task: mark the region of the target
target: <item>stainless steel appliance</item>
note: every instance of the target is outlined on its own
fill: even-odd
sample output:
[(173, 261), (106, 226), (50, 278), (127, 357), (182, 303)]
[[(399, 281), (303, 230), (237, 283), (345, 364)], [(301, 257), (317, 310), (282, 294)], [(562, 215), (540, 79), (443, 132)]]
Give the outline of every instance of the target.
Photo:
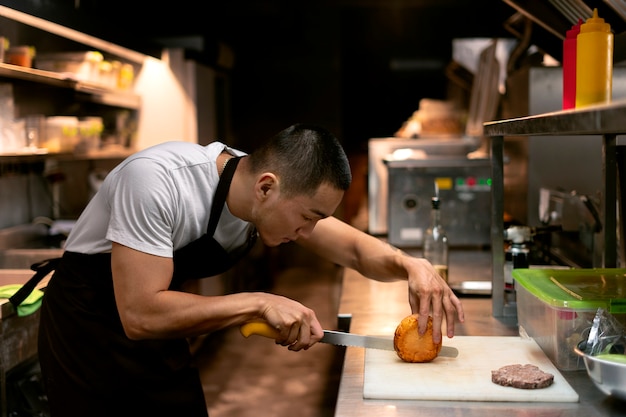
[(424, 234), (430, 223), (430, 202), (435, 193), (435, 183), (441, 202), (441, 217), (443, 226), (447, 233), (450, 247), (488, 247), (490, 243), (491, 167), (489, 159), (472, 159), (464, 157), (431, 157), (423, 159), (385, 159), (388, 170), (388, 239), (391, 244), (400, 247), (422, 247)]
[(368, 143), (368, 232), (373, 235), (386, 236), (388, 231), (387, 221), (388, 217), (387, 209), (388, 201), (388, 170), (385, 161), (402, 155), (403, 159), (422, 159), (430, 157), (445, 161), (446, 158), (455, 159), (459, 158), (466, 159), (467, 154), (477, 149), (481, 143), (480, 138), (472, 137), (449, 139), (430, 139), (426, 138), (414, 139), (392, 138), (371, 138)]
[(491, 295), (491, 283), (489, 277), (492, 261), (490, 248), (491, 164), (486, 152), (488, 145), (482, 134), (482, 122), (494, 119), (499, 101), (499, 63), (495, 56), (497, 43), (494, 41), (479, 54), (477, 75), (472, 86), (465, 134), (437, 135), (421, 131), (418, 139), (390, 138), (371, 138), (368, 144), (368, 230), (370, 234), (386, 237), (389, 242), (416, 256), (420, 256), (423, 234), (428, 226), (430, 215), (430, 200), (434, 193), (434, 183), (438, 184), (442, 204), (441, 213), (450, 244), (449, 284), (458, 292), (479, 295)]
[[(504, 206), (505, 212), (519, 213), (519, 201), (526, 201), (525, 215), (514, 216), (515, 220), (530, 227), (539, 227), (547, 225), (563, 225), (563, 230), (533, 239), (533, 247), (541, 254), (546, 253), (550, 262), (573, 267), (597, 267), (601, 265), (604, 248), (600, 241), (602, 236), (594, 229), (604, 227), (593, 217), (592, 202), (598, 212), (602, 212), (603, 188), (603, 141), (600, 135), (593, 136), (575, 134), (554, 136), (530, 136), (526, 138), (505, 137), (505, 153), (510, 160), (504, 168), (505, 183)], [(511, 94), (515, 99), (503, 102), (503, 108), (507, 109), (506, 118), (548, 113), (562, 109), (562, 69), (558, 67), (530, 67), (509, 76), (510, 83), (515, 86), (517, 94)], [(626, 100), (626, 67), (615, 66), (613, 72), (613, 101)], [(506, 147), (512, 143), (523, 143), (527, 150), (522, 161)], [(528, 167), (524, 169), (507, 169), (522, 164)], [(618, 135), (618, 144), (624, 136)], [(520, 185), (515, 188), (511, 185), (515, 182)], [(533, 251), (531, 261), (536, 262)], [(551, 217), (546, 217), (548, 211)]]
[[(493, 120), (496, 113), (499, 99), (498, 85), (499, 75), (499, 65), (496, 55), (497, 42), (494, 41), (477, 56), (478, 68), (472, 88), (466, 126), (464, 134), (450, 135), (424, 135), (417, 139), (391, 138), (373, 138), (368, 141), (368, 230), (370, 234), (383, 236), (389, 233), (388, 222), (390, 215), (387, 207), (395, 207), (403, 197), (398, 195), (394, 202), (388, 201), (391, 197), (388, 191), (390, 181), (385, 161), (404, 160), (414, 165), (409, 171), (394, 164), (390, 165), (400, 178), (405, 171), (416, 180), (418, 165), (427, 168), (420, 171), (429, 175), (419, 187), (406, 185), (426, 199), (428, 208), (433, 191), (432, 187), (424, 188), (425, 183), (432, 185), (434, 171), (437, 177), (469, 177), (479, 175), (484, 178), (490, 176), (482, 170), (489, 170), (489, 162), (485, 159), (472, 161), (467, 155), (483, 146), (482, 123), (486, 120)], [(451, 215), (467, 213), (462, 210), (484, 203), (491, 193), (468, 188), (466, 183), (464, 191), (460, 187), (451, 187), (448, 202), (443, 206), (452, 211)], [(475, 227), (479, 232), (471, 237), (467, 235), (470, 229), (468, 220), (456, 226), (446, 227), (447, 232), (458, 238), (459, 244), (484, 244), (482, 218)], [(422, 220), (428, 222), (429, 214), (402, 211), (393, 221), (397, 225), (405, 221), (410, 221), (406, 228), (420, 227)], [(392, 240), (400, 244), (421, 244), (421, 238), (396, 239), (395, 231)], [(415, 222), (416, 215), (420, 217), (420, 223)]]

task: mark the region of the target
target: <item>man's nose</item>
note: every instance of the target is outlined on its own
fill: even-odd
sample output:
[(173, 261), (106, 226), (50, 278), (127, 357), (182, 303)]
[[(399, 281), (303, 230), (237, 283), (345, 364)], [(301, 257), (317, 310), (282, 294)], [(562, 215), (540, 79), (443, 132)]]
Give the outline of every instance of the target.
[(296, 231), (297, 235), (305, 238), (309, 237), (312, 232), (314, 228), (316, 223), (314, 221), (303, 226), (298, 228)]

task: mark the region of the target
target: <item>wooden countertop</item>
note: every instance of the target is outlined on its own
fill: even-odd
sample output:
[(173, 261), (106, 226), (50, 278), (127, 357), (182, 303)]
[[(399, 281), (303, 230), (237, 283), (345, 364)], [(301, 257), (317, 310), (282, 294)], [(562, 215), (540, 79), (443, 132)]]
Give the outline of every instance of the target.
[[(560, 371), (580, 397), (579, 403), (539, 403), (431, 401), (385, 400), (363, 400), (364, 348), (347, 347), (335, 413), (335, 417), (350, 417), (371, 416), (384, 417), (423, 416), (427, 417), (460, 416), (501, 416), (506, 414), (510, 417), (536, 415), (555, 417), (626, 416), (626, 409), (623, 402), (602, 394), (589, 379), (585, 371)], [(400, 320), (410, 313), (406, 282), (383, 283), (367, 279), (352, 269), (345, 269), (339, 314), (351, 315), (350, 332), (362, 334), (392, 334)], [(492, 316), (490, 297), (462, 297), (466, 319), (465, 323), (455, 325), (455, 335), (478, 336), (485, 335), (518, 336), (516, 318), (496, 318)]]

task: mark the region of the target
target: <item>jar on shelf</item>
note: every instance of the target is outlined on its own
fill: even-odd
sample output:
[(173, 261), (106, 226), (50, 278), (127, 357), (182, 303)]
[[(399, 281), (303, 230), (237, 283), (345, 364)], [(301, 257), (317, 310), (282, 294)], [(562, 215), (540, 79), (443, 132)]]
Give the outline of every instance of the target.
[(22, 45), (10, 47), (5, 54), (5, 58), (7, 63), (24, 67), (31, 68), (33, 60), (36, 54), (34, 46)]
[(101, 144), (101, 134), (103, 130), (103, 122), (101, 117), (86, 117), (80, 119), (78, 122), (78, 142), (75, 148), (75, 152), (80, 153), (87, 153), (91, 151), (95, 151), (99, 149)]
[(54, 116), (46, 118), (46, 135), (45, 142), (41, 146), (47, 148), (49, 152), (73, 152), (78, 140), (78, 118), (73, 116)]

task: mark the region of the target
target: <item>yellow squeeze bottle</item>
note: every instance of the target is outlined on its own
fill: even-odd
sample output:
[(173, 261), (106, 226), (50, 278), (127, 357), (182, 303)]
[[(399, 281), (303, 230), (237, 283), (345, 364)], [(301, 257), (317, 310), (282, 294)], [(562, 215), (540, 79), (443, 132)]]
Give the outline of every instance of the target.
[(610, 103), (612, 95), (612, 77), (614, 37), (609, 24), (605, 23), (604, 19), (598, 17), (597, 9), (593, 9), (593, 16), (580, 26), (580, 32), (577, 37), (576, 62), (576, 108), (582, 107), (594, 104)]

